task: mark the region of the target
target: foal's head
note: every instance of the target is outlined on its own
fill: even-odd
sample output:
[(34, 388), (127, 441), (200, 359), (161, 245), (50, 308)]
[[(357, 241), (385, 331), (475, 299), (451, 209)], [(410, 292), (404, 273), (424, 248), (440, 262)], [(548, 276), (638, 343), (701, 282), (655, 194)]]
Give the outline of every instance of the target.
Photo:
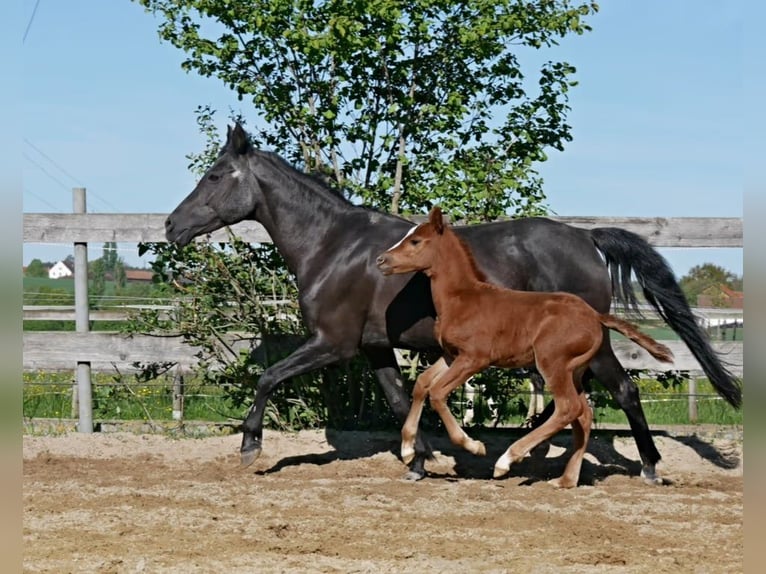
[(446, 228), (440, 207), (433, 207), (429, 215), (429, 220), (414, 227), (398, 242), (377, 258), (376, 262), (379, 268), (385, 275), (418, 271), (426, 271), (432, 266), (438, 252), (440, 243)]

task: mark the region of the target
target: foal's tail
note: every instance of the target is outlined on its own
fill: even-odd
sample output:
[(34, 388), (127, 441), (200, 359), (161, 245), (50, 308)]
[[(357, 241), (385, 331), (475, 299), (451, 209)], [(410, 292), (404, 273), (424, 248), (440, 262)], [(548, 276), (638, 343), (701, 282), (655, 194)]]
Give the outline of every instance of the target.
[(603, 325), (610, 329), (618, 331), (622, 334), (648, 351), (653, 357), (659, 361), (669, 363), (673, 362), (673, 352), (666, 346), (658, 342), (649, 336), (638, 330), (635, 326), (628, 322), (609, 314), (600, 314), (600, 320)]

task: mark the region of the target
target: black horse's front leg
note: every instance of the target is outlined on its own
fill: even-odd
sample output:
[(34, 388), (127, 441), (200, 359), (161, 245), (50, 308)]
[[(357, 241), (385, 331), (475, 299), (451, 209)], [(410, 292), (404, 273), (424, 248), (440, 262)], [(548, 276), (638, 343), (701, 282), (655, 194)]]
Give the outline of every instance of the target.
[[(364, 349), (364, 350), (388, 403), (398, 420), (403, 424), (409, 412), (411, 400), (405, 389), (402, 375), (397, 363), (393, 349), (387, 348)], [(415, 457), (411, 463), (408, 471), (404, 476), (405, 480), (416, 481), (425, 477), (425, 461), (433, 458), (433, 450), (420, 429), (416, 435), (415, 450)]]
[(265, 370), (257, 384), (254, 404), (251, 408), (242, 426), (243, 437), (240, 451), (242, 468), (250, 466), (260, 455), (262, 451), (263, 422), (267, 401), (277, 386), (287, 380), (350, 357), (354, 351), (345, 352), (333, 347), (329, 342), (317, 336), (313, 336), (305, 343), (290, 355)]

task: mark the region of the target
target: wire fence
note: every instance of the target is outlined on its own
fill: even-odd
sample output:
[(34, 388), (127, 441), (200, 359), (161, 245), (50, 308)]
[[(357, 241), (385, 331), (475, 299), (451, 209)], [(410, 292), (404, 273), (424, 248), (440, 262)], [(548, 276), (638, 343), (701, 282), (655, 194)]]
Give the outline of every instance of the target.
[[(246, 408), (233, 406), (226, 396), (226, 390), (219, 386), (168, 374), (156, 380), (138, 381), (126, 376), (99, 377), (93, 384), (94, 420), (114, 420), (159, 422), (176, 420), (237, 423), (246, 415)], [(731, 407), (710, 389), (702, 387), (692, 394), (687, 386), (682, 385), (672, 390), (654, 391), (641, 390), (641, 402), (650, 425), (701, 424), (741, 425), (743, 421), (742, 412)], [(76, 419), (73, 407), (74, 372), (26, 373), (23, 388), (23, 414), (25, 420), (42, 419)], [(525, 389), (515, 393), (514, 398), (519, 406), (518, 411), (503, 420), (495, 418), (492, 401), (482, 398), (480, 390), (473, 390), (468, 396), (464, 393), (455, 393), (452, 398), (451, 408), (464, 425), (480, 424), (487, 426), (523, 426), (528, 423), (528, 406), (535, 397)], [(605, 391), (595, 390), (591, 395), (596, 423), (627, 423), (624, 413), (613, 405), (608, 407), (609, 395)], [(485, 417), (477, 422), (474, 414), (480, 402), (484, 404)], [(542, 401), (547, 403), (550, 397), (544, 392)], [(695, 405), (692, 418), (689, 404)]]

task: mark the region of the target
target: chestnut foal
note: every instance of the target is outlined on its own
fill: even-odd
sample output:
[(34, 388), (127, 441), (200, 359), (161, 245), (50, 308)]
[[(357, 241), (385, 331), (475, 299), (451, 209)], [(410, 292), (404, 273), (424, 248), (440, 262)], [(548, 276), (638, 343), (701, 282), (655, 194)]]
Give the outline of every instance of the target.
[(377, 258), (377, 265), (384, 274), (423, 271), (430, 279), (433, 299), (437, 315), (434, 334), (443, 349), (443, 356), (418, 377), (413, 392), (413, 401), (402, 431), (401, 455), (406, 464), (413, 458), (416, 432), (426, 396), (443, 421), (452, 442), (475, 454), (486, 455), (484, 444), (469, 437), (455, 420), (446, 403), (446, 397), (475, 374), (490, 366), (513, 368), (535, 366), (547, 383), (554, 400), (554, 414), (543, 424), (512, 444), (495, 464), (493, 477), (497, 478), (509, 472), (511, 463), (520, 461), (536, 446), (567, 426), (572, 425), (574, 451), (561, 477), (550, 482), (558, 487), (572, 488), (577, 485), (592, 423), (592, 412), (581, 384), (581, 378), (590, 360), (602, 344), (604, 327), (618, 331), (644, 348), (659, 361), (673, 362), (670, 349), (638, 331), (634, 326), (609, 314), (600, 314), (579, 297), (568, 293), (546, 293), (510, 290), (487, 283), (468, 248), (443, 220), (441, 210), (436, 206), (430, 212), (429, 221), (413, 227), (399, 242)]

